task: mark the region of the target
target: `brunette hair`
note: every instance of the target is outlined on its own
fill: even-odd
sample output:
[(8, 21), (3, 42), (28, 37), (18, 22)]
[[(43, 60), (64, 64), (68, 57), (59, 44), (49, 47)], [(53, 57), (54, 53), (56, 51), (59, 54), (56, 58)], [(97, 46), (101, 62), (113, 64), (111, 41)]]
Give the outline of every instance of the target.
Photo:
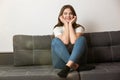
[[(77, 16), (75, 11), (73, 7), (70, 5), (65, 5), (61, 8), (58, 18), (58, 23), (53, 27), (56, 28), (54, 27), (59, 27), (63, 26), (63, 24), (59, 18), (63, 13), (66, 8), (68, 8), (73, 12), (71, 13), (75, 16)], [(78, 25), (75, 21), (73, 24), (73, 27), (74, 29), (80, 26), (84, 29), (84, 27), (79, 24)]]

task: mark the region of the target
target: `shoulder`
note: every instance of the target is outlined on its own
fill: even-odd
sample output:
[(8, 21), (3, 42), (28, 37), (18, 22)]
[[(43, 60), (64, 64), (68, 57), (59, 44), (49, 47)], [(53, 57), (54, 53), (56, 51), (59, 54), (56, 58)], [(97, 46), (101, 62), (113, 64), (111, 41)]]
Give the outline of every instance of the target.
[(54, 33), (59, 32), (63, 32), (63, 26), (57, 26), (59, 27), (55, 27), (53, 30)]
[(75, 28), (76, 32), (84, 32), (85, 30), (85, 28), (81, 25), (80, 25)]
[(62, 30), (63, 28), (63, 26), (58, 26), (53, 29), (54, 30)]
[(57, 36), (63, 33), (63, 27), (62, 26), (60, 27), (55, 27), (53, 30), (54, 35)]

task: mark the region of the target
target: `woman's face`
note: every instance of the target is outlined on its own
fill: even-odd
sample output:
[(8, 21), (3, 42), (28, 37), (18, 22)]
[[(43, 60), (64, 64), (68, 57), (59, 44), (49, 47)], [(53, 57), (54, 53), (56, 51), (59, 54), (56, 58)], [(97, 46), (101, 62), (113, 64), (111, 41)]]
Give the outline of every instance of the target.
[(70, 8), (66, 8), (63, 12), (62, 16), (63, 16), (64, 19), (68, 22), (72, 19), (73, 19), (74, 16)]

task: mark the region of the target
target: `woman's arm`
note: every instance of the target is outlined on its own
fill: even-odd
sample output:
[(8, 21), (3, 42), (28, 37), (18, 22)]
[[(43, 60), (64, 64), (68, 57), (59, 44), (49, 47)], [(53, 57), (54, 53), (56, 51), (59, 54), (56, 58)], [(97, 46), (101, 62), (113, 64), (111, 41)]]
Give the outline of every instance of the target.
[(74, 17), (69, 23), (69, 30), (70, 36), (69, 34), (70, 38), (70, 43), (73, 44), (76, 42), (77, 38), (81, 36), (82, 33), (78, 32), (80, 33), (76, 33), (75, 30), (72, 25), (76, 20), (76, 16), (74, 16)]
[(76, 42), (77, 38), (78, 38), (83, 34), (80, 32), (75, 32), (75, 31), (70, 23), (69, 27), (70, 35), (70, 43), (73, 44)]
[(57, 36), (63, 43), (67, 45), (68, 44), (70, 40), (69, 35), (69, 28), (68, 24), (65, 24), (64, 27), (64, 32), (60, 35)]
[(60, 17), (60, 19), (64, 24), (64, 32), (60, 35), (57, 36), (63, 43), (67, 45), (68, 44), (70, 40), (69, 35), (69, 25), (64, 19), (61, 15)]

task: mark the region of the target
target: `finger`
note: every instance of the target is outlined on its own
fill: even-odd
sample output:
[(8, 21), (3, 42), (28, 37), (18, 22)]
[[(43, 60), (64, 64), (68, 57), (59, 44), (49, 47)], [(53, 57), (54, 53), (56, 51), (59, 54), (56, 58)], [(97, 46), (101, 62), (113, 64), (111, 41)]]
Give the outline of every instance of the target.
[(77, 20), (77, 16), (74, 16), (75, 22)]
[(62, 16), (61, 16), (58, 18), (62, 21), (63, 21)]
[(75, 19), (78, 17), (74, 16), (74, 20)]
[(62, 16), (60, 16), (59, 18), (60, 20)]

